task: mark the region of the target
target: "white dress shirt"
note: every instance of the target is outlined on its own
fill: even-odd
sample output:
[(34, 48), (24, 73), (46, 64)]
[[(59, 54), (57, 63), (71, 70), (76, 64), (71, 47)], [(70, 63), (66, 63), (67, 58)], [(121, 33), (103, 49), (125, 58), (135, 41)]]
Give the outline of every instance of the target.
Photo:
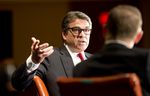
[[(67, 49), (69, 53), (70, 54), (73, 61), (75, 67), (79, 62), (81, 62), (81, 60), (78, 55), (79, 53), (78, 53), (72, 52), (66, 44), (65, 45), (65, 46)], [(79, 52), (82, 53), (84, 60), (86, 60), (87, 59), (83, 50), (82, 52)]]

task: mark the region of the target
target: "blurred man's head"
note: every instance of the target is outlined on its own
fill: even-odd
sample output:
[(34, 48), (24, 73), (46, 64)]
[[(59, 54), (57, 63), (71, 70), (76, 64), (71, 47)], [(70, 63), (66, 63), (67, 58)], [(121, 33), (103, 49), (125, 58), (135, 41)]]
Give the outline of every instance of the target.
[(135, 42), (133, 43), (136, 43), (141, 39), (142, 35), (142, 17), (140, 12), (136, 7), (128, 5), (121, 5), (114, 7), (110, 12), (108, 17), (108, 21), (106, 26), (108, 33), (106, 37), (106, 41), (108, 39), (116, 40), (120, 39), (118, 40), (130, 40)]

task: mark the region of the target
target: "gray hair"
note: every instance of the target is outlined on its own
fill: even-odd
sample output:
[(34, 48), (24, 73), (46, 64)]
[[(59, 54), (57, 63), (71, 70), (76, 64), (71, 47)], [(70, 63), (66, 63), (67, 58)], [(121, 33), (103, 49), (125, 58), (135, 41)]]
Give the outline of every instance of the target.
[(92, 28), (92, 23), (90, 17), (84, 13), (79, 11), (70, 11), (70, 13), (69, 11), (63, 19), (62, 24), (61, 26), (63, 31), (65, 32), (65, 28), (66, 30), (68, 28), (68, 24), (73, 20), (76, 19), (80, 19), (87, 20), (88, 21), (91, 28)]

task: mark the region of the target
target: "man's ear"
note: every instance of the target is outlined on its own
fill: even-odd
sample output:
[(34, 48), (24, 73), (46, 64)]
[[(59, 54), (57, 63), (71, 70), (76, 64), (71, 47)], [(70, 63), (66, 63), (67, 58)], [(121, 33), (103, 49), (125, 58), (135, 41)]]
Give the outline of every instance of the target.
[(62, 36), (63, 40), (66, 40), (66, 32), (62, 32)]
[(138, 32), (136, 36), (134, 41), (136, 45), (142, 38), (143, 34), (142, 30), (141, 32)]

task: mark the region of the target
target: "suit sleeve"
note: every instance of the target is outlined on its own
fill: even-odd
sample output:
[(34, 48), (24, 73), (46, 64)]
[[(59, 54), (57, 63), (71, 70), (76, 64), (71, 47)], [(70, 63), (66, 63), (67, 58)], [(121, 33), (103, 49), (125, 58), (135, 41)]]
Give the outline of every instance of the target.
[(12, 77), (12, 81), (11, 79), (13, 87), (18, 90), (22, 90), (29, 86), (32, 82), (32, 79), (34, 75), (36, 72), (37, 71), (34, 71), (30, 73), (27, 72), (27, 70), (26, 63), (23, 64), (19, 67), (18, 68), (13, 74)]

